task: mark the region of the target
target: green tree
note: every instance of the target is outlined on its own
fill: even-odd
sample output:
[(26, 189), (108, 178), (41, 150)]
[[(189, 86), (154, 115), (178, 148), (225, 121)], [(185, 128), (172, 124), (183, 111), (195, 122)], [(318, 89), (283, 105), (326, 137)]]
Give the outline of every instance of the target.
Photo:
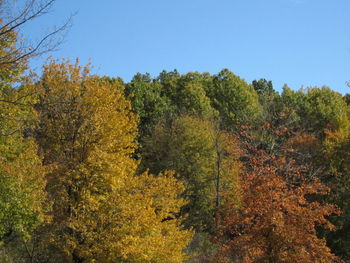
[[(27, 58), (18, 47), (19, 44), (16, 22), (11, 23), (5, 18), (1, 16), (0, 23), (0, 244), (0, 257), (11, 260), (22, 259), (28, 255), (20, 247), (30, 241), (33, 231), (47, 219), (44, 215), (48, 207), (45, 203), (45, 170), (37, 153), (37, 147), (29, 131), (35, 123), (36, 117), (32, 106), (34, 102), (30, 85), (25, 85), (28, 80), (23, 73), (27, 66)], [(5, 11), (5, 1), (0, 1), (0, 7)], [(23, 83), (19, 88), (18, 83)]]
[(272, 81), (268, 81), (265, 79), (261, 79), (259, 80), (253, 80), (252, 85), (257, 93), (259, 97), (259, 102), (261, 105), (263, 109), (263, 120), (272, 124), (273, 123), (278, 119), (279, 107), (279, 101), (280, 97), (278, 93), (274, 90), (273, 86)]
[(173, 99), (173, 102), (176, 106), (178, 110), (179, 114), (187, 114), (198, 117), (207, 119), (211, 119), (217, 115), (217, 111), (212, 108), (210, 100), (206, 95), (205, 88), (211, 84), (212, 80), (211, 76), (207, 73), (202, 74), (198, 73), (192, 73), (192, 72), (181, 76), (178, 82), (176, 90), (176, 95)]
[(156, 79), (156, 82), (160, 83), (162, 86), (162, 91), (161, 95), (164, 96), (168, 97), (171, 101), (174, 101), (176, 97), (176, 91), (177, 83), (180, 77), (180, 73), (175, 69), (175, 70), (168, 72), (164, 70), (162, 71)]
[(149, 134), (156, 122), (162, 118), (170, 111), (170, 102), (168, 98), (162, 94), (162, 85), (159, 83), (152, 80), (149, 74), (143, 74), (137, 73), (133, 78), (126, 86), (125, 92), (127, 96), (130, 100), (132, 104), (132, 108), (135, 113), (139, 116), (140, 120), (139, 127), (141, 139), (145, 135)]
[(347, 105), (350, 105), (350, 93), (349, 95), (348, 93), (344, 95), (343, 98)]
[(172, 108), (172, 116), (186, 114), (198, 117), (209, 118), (216, 116), (216, 111), (211, 106), (210, 100), (206, 94), (206, 87), (211, 85), (212, 79), (209, 73), (204, 73), (192, 72), (182, 75), (180, 75), (176, 70), (171, 72), (162, 71), (155, 81), (162, 86), (162, 90), (161, 94), (167, 98), (171, 102)]
[(240, 166), (237, 160), (238, 154), (232, 138), (228, 135), (217, 130), (213, 122), (185, 115), (168, 122), (161, 122), (156, 126), (152, 135), (146, 139), (143, 155), (143, 165), (150, 168), (152, 173), (157, 173), (164, 170), (173, 170), (177, 172), (180, 178), (185, 184), (186, 189), (184, 193), (184, 198), (190, 202), (182, 208), (182, 214), (190, 214), (185, 222), (187, 227), (193, 227), (198, 232), (210, 232), (215, 213), (215, 208), (224, 191), (230, 191), (237, 186), (235, 181)]
[(327, 87), (323, 87), (321, 88), (312, 88), (308, 90), (307, 95), (309, 104), (307, 108), (305, 109), (307, 118), (310, 123), (310, 125), (315, 131), (319, 130), (323, 132), (323, 136), (325, 130), (336, 130), (342, 127), (348, 119), (349, 113), (348, 108), (346, 104), (343, 100), (341, 94), (334, 91)]
[(261, 117), (262, 109), (258, 99), (258, 95), (254, 88), (248, 84), (242, 79), (235, 75), (227, 69), (224, 69), (218, 74), (214, 76), (212, 85), (206, 87), (206, 95), (210, 98), (212, 106), (217, 110), (222, 121), (222, 127), (226, 129), (237, 130), (237, 125), (252, 123), (260, 119)]
[(347, 121), (349, 114), (348, 108), (341, 95), (327, 87), (323, 87), (321, 88), (309, 88), (305, 90), (293, 91), (287, 88), (282, 92), (282, 101), (285, 107), (291, 108), (295, 113), (297, 115), (296, 120), (300, 126), (300, 128), (317, 135), (320, 139), (324, 139), (326, 129), (334, 131), (342, 127)]
[(342, 214), (340, 217), (332, 217), (331, 220), (336, 227), (336, 232), (324, 232), (323, 235), (327, 238), (327, 242), (335, 254), (346, 260), (350, 260), (350, 238), (348, 234), (350, 230), (350, 204), (349, 200), (350, 180), (349, 181), (350, 165), (349, 159), (350, 157), (350, 131), (348, 126), (347, 128), (333, 132), (329, 131), (324, 143), (325, 146), (324, 151), (324, 158), (327, 168), (328, 175), (325, 179), (327, 183), (332, 190), (330, 195), (326, 200), (336, 204), (341, 208)]
[(213, 130), (210, 123), (188, 116), (183, 116), (175, 119), (168, 127), (166, 123), (159, 123), (156, 127), (152, 135), (148, 140), (145, 147), (144, 157), (145, 165), (150, 168), (152, 172), (157, 173), (166, 170), (174, 170), (180, 175), (186, 186), (186, 190), (184, 194), (185, 199), (190, 201), (183, 209), (181, 213), (190, 213), (186, 223), (187, 227), (194, 227), (198, 231), (202, 231), (210, 226), (213, 218), (213, 213), (214, 203), (212, 194), (214, 179), (213, 174), (215, 159)]

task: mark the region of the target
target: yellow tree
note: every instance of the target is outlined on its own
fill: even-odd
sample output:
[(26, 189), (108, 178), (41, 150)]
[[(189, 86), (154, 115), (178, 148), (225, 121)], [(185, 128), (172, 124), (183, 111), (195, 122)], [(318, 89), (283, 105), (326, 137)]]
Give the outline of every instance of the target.
[[(181, 262), (184, 257), (183, 250), (191, 237), (191, 231), (180, 231), (181, 220), (174, 218), (183, 203), (182, 199), (177, 199), (183, 187), (170, 175), (156, 177), (146, 174), (139, 176), (135, 175), (137, 163), (131, 156), (136, 148), (135, 139), (137, 132), (137, 118), (130, 110), (130, 103), (124, 98), (123, 90), (107, 79), (91, 75), (87, 66), (83, 68), (75, 64), (51, 62), (44, 70), (42, 78), (37, 85), (39, 100), (37, 107), (41, 122), (37, 131), (37, 139), (44, 157), (45, 164), (53, 166), (53, 170), (48, 176), (48, 192), (53, 203), (52, 243), (63, 257), (63, 262)], [(57, 261), (51, 258), (46, 260)]]

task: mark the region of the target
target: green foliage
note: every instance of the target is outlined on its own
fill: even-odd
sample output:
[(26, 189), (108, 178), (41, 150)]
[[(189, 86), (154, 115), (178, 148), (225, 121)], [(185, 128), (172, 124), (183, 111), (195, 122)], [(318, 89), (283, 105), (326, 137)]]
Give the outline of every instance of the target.
[[(185, 184), (186, 188), (184, 196), (189, 202), (182, 210), (182, 214), (189, 214), (186, 224), (187, 227), (194, 227), (197, 232), (210, 231), (214, 217), (215, 212), (216, 200), (218, 193), (216, 189), (217, 176), (221, 176), (220, 189), (231, 191), (233, 187), (232, 183), (235, 179), (239, 169), (236, 153), (230, 151), (228, 146), (232, 146), (232, 142), (226, 137), (222, 135), (216, 129), (212, 122), (205, 120), (185, 115), (179, 117), (168, 123), (163, 121), (157, 125), (152, 135), (146, 141), (143, 156), (143, 165), (150, 168), (152, 172), (156, 173), (168, 169), (176, 171), (181, 179)], [(218, 172), (218, 161), (220, 167)], [(221, 159), (218, 160), (220, 153)]]
[(350, 105), (350, 94), (346, 93), (348, 94), (346, 94), (343, 96), (343, 100), (345, 101), (347, 105)]
[(185, 74), (187, 75), (182, 75), (178, 82), (176, 92), (176, 96), (172, 99), (177, 108), (180, 114), (188, 114), (190, 115), (208, 119), (212, 118), (218, 114), (211, 106), (210, 99), (206, 96), (205, 87), (211, 84), (211, 77), (209, 74), (189, 73)]
[(176, 70), (168, 72), (164, 70), (163, 70), (156, 79), (156, 82), (160, 83), (162, 86), (162, 94), (160, 95), (168, 97), (171, 101), (174, 101), (176, 97), (176, 91), (177, 83), (180, 77), (180, 75), (178, 71)]
[(224, 69), (218, 74), (214, 76), (213, 82), (212, 86), (208, 86), (206, 92), (211, 101), (213, 107), (218, 111), (222, 121), (222, 127), (233, 130), (238, 125), (252, 123), (260, 119), (262, 111), (261, 105), (259, 103), (257, 94), (253, 87), (249, 85), (242, 79), (235, 75), (227, 69)]
[(29, 139), (24, 140), (23, 138), (11, 136), (11, 138), (1, 138), (0, 149), (0, 240), (6, 241), (6, 237), (13, 235), (19, 235), (26, 239), (30, 237), (31, 232), (44, 220), (43, 212), (45, 212), (45, 195), (44, 191), (45, 183), (44, 178), (45, 172), (41, 164), (41, 160), (37, 155), (37, 149), (33, 141)]
[[(31, 135), (30, 131), (35, 123), (36, 117), (32, 106), (35, 102), (33, 98), (33, 90), (23, 75), (23, 71), (26, 67), (26, 60), (12, 60), (18, 55), (16, 47), (17, 35), (13, 30), (6, 33), (6, 28), (2, 28), (0, 35), (0, 55), (1, 59), (0, 68), (0, 241), (1, 257), (6, 258), (10, 261), (14, 259), (22, 260), (24, 256), (20, 248), (26, 242), (30, 241), (34, 230), (48, 218), (43, 214), (49, 210), (49, 206), (45, 203), (46, 199), (45, 187), (46, 185), (45, 177), (46, 171), (42, 164), (42, 160), (38, 154), (38, 149)], [(16, 88), (13, 86), (21, 82), (23, 86)], [(10, 242), (16, 244), (10, 249)]]
[(202, 120), (187, 116), (183, 116), (174, 120), (168, 127), (166, 123), (159, 123), (156, 127), (151, 137), (147, 140), (144, 155), (144, 166), (149, 167), (153, 173), (157, 173), (164, 170), (174, 170), (180, 175), (186, 186), (186, 190), (184, 194), (185, 199), (191, 201), (183, 209), (182, 214), (190, 213), (186, 224), (188, 228), (193, 225), (198, 232), (208, 228), (213, 218), (213, 212), (214, 202), (212, 202), (211, 192), (213, 191), (215, 155), (214, 146), (213, 128), (210, 123)]
[(332, 130), (336, 130), (344, 126), (344, 122), (347, 121), (348, 115), (349, 114), (347, 105), (343, 101), (341, 94), (333, 91), (327, 87), (320, 88), (313, 88), (309, 89), (307, 95), (309, 104), (308, 104), (306, 110), (305, 108), (307, 118), (310, 123), (310, 126), (317, 130), (323, 130), (327, 129)]
[(253, 80), (252, 85), (257, 93), (259, 97), (259, 102), (261, 105), (263, 109), (263, 119), (265, 122), (274, 123), (278, 117), (278, 113), (280, 109), (280, 97), (279, 95), (273, 88), (272, 82), (265, 79), (261, 79), (259, 80)]
[(255, 90), (258, 94), (259, 96), (262, 95), (266, 95), (270, 96), (275, 94), (276, 92), (273, 88), (273, 86), (272, 81), (268, 81), (265, 79), (261, 79), (257, 80), (253, 80), (252, 84)]
[(327, 160), (328, 176), (325, 178), (327, 183), (332, 189), (330, 196), (328, 196), (327, 201), (338, 205), (342, 211), (342, 215), (339, 217), (332, 217), (331, 220), (336, 227), (336, 232), (327, 232), (323, 233), (327, 239), (327, 243), (331, 246), (332, 251), (346, 260), (350, 260), (350, 238), (348, 234), (350, 230), (350, 201), (349, 197), (350, 181), (349, 177), (350, 171), (350, 131), (348, 127), (347, 129), (339, 130), (335, 132), (328, 132), (324, 143), (325, 147), (324, 151), (325, 155), (324, 159)]
[(290, 89), (287, 85), (284, 85), (282, 94), (281, 95), (282, 109), (283, 119), (287, 122), (292, 123), (294, 127), (296, 127), (301, 124), (300, 123), (300, 118), (301, 118), (300, 114), (306, 106), (307, 102), (307, 99), (305, 93), (304, 94), (301, 90), (297, 91), (294, 91)]
[(296, 92), (286, 88), (282, 94), (282, 101), (286, 107), (291, 107), (297, 115), (296, 120), (299, 121), (301, 127), (306, 130), (316, 134), (323, 138), (326, 130), (336, 130), (344, 126), (348, 119), (349, 111), (346, 104), (339, 93), (333, 91), (327, 87), (320, 88), (310, 88), (305, 91), (301, 90)]
[(148, 74), (143, 75), (139, 73), (133, 77), (131, 82), (126, 85), (125, 93), (132, 103), (132, 107), (133, 111), (137, 114), (140, 119), (140, 136), (148, 134), (158, 120), (164, 117), (165, 114), (171, 112), (171, 108), (169, 99), (162, 95), (162, 84), (152, 81), (150, 75)]

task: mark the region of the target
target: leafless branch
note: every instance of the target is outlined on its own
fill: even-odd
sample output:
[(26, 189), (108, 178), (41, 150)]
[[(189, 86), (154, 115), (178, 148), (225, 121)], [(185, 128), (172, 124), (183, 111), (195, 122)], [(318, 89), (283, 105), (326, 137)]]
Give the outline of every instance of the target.
[(47, 12), (51, 7), (55, 1), (56, 0), (51, 0), (42, 4), (39, 4), (38, 8), (35, 6), (36, 0), (32, 0), (28, 2), (27, 3), (22, 12), (17, 16), (0, 27), (0, 36), (7, 34), (23, 25), (29, 21), (39, 17), (47, 13)]
[[(61, 40), (57, 40), (51, 45), (46, 48), (42, 49), (40, 48), (44, 47), (45, 42), (51, 38), (55, 36), (59, 33), (64, 31), (68, 27), (71, 22), (71, 16), (63, 25), (46, 35), (34, 46), (27, 48), (28, 52), (16, 52), (22, 55), (16, 56), (7, 55), (6, 57), (0, 57), (0, 65), (12, 64), (31, 56), (35, 55), (36, 56), (41, 55), (46, 52), (51, 51), (58, 47), (62, 42)], [(13, 58), (11, 59), (5, 59), (7, 58)], [(25, 48), (20, 48), (23, 49)]]
[[(0, 66), (7, 66), (17, 64), (31, 57), (38, 56), (56, 49), (63, 42), (63, 37), (70, 27), (74, 15), (70, 15), (64, 23), (45, 34), (37, 41), (30, 43), (30, 39), (21, 42), (17, 36), (17, 45), (11, 49), (9, 48), (0, 58)], [(7, 17), (0, 17), (0, 40), (7, 40), (10, 34), (17, 33), (15, 34), (23, 35), (23, 27), (32, 21), (50, 12), (56, 0), (25, 0), (25, 4), (21, 10)], [(3, 12), (5, 8), (9, 9), (14, 8), (11, 4), (7, 8), (5, 2), (13, 2), (14, 0), (0, 1), (0, 10)], [(62, 38), (59, 38), (60, 34)]]

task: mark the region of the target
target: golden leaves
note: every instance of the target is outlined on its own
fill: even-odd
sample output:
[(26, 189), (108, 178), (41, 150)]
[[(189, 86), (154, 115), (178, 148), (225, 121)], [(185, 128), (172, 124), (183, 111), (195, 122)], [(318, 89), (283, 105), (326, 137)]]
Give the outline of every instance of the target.
[(38, 111), (40, 118), (38, 141), (43, 152), (46, 164), (56, 164), (56, 169), (50, 173), (49, 192), (54, 204), (54, 224), (57, 232), (51, 233), (57, 237), (59, 233), (64, 233), (61, 238), (56, 238), (54, 245), (64, 251), (68, 257), (77, 257), (84, 261), (113, 262), (166, 262), (182, 262), (185, 256), (183, 251), (192, 236), (191, 230), (180, 230), (181, 218), (176, 217), (184, 201), (178, 197), (184, 188), (169, 171), (156, 177), (147, 173), (136, 175), (137, 161), (131, 157), (136, 147), (135, 138), (137, 134), (137, 118), (131, 111), (130, 102), (124, 98), (123, 89), (112, 80), (88, 75), (88, 69), (77, 65), (59, 64), (53, 62), (45, 67), (42, 79), (38, 84)]

